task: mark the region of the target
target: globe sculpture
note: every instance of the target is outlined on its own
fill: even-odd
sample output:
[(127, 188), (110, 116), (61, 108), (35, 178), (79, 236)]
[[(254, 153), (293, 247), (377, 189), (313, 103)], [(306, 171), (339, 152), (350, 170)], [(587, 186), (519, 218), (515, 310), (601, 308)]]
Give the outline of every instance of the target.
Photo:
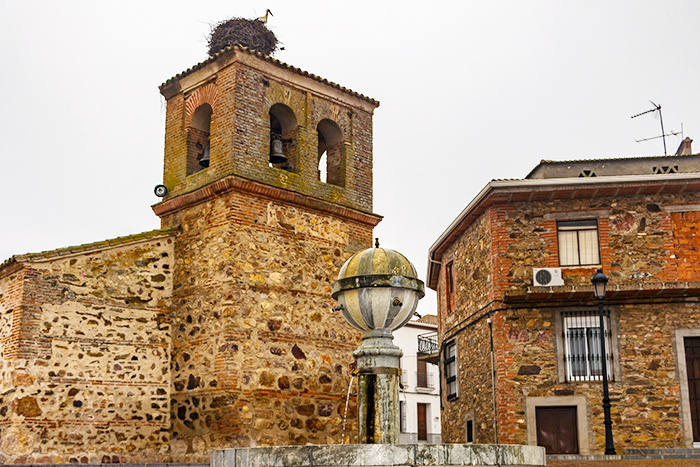
[(339, 302), (338, 308), (350, 325), (363, 331), (362, 344), (353, 354), (357, 362), (358, 390), (358, 413), (359, 439), (361, 444), (397, 444), (399, 439), (398, 389), (400, 372), (399, 362), (403, 352), (393, 344), (393, 331), (405, 325), (413, 316), (419, 300), (424, 296), (424, 283), (418, 279), (415, 268), (408, 259), (396, 251), (379, 247), (377, 241), (377, 246), (357, 253), (342, 266), (338, 280), (332, 285), (332, 297)]

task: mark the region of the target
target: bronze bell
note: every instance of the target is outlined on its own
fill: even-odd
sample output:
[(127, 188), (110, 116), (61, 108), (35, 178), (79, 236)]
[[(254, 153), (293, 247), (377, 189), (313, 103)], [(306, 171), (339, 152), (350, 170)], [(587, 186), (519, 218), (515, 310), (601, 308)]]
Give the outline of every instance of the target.
[(201, 167), (205, 168), (209, 167), (210, 157), (210, 146), (211, 145), (207, 144), (203, 151), (203, 152), (200, 159), (199, 158), (199, 163)]
[(283, 152), (283, 148), (281, 138), (272, 137), (271, 142), (269, 162), (273, 164), (278, 164), (287, 162), (287, 159)]

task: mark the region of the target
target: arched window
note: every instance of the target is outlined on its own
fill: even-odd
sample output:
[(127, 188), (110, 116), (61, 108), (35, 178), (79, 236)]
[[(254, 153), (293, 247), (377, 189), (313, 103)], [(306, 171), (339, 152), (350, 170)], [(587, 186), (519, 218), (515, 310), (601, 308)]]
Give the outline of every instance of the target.
[(344, 186), (345, 180), (345, 156), (343, 135), (339, 126), (331, 120), (327, 119), (322, 119), (317, 126), (318, 140), (318, 155), (319, 167), (318, 172), (320, 181), (339, 186)]
[(272, 106), (269, 111), (270, 121), (270, 153), (269, 162), (270, 166), (293, 172), (295, 171), (296, 163), (297, 141), (297, 120), (295, 114), (290, 108), (283, 104), (277, 103)]
[(196, 108), (192, 116), (191, 122), (188, 129), (187, 152), (187, 176), (195, 173), (209, 166), (210, 140), (210, 132), (211, 118), (213, 111), (211, 105), (205, 103)]

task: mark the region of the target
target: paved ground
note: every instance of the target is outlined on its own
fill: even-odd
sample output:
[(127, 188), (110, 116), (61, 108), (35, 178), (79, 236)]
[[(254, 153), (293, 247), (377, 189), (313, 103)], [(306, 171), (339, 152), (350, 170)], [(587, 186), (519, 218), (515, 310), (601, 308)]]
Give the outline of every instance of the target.
[(556, 460), (548, 459), (546, 463), (547, 467), (572, 467), (576, 466), (597, 467), (687, 467), (696, 467), (700, 466), (700, 459), (656, 459), (634, 460)]

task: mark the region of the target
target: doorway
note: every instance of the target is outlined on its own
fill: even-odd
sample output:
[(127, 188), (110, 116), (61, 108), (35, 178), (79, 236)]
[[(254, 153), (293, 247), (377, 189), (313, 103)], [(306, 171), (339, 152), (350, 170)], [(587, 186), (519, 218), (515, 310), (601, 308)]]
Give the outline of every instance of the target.
[(536, 407), (537, 445), (545, 447), (547, 454), (579, 454), (577, 422), (577, 413), (576, 406), (546, 406), (546, 407)]
[(688, 396), (690, 408), (690, 417), (692, 428), (693, 440), (694, 444), (700, 442), (700, 337), (684, 337), (685, 359), (688, 389)]
[(428, 441), (427, 430), (427, 408), (428, 404), (422, 403), (417, 403), (417, 437), (418, 441)]

